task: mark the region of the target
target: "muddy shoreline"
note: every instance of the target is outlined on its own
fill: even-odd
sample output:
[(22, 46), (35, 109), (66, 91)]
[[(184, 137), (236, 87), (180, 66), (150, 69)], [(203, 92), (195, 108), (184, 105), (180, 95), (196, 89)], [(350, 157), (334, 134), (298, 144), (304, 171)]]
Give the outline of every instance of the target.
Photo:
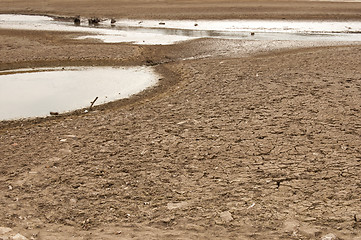
[[(207, 239), (319, 239), (332, 233), (340, 239), (360, 240), (361, 236), (361, 184), (359, 174), (361, 170), (361, 71), (361, 46), (342, 43), (304, 43), (288, 41), (253, 41), (210, 39), (201, 39), (168, 46), (138, 46), (127, 44), (107, 44), (91, 41), (70, 40), (76, 33), (41, 32), (6, 30), (0, 29), (0, 69), (34, 67), (108, 65), (113, 66), (151, 65), (163, 76), (159, 85), (131, 98), (100, 106), (87, 114), (74, 113), (50, 118), (0, 123), (0, 227), (12, 228), (6, 233), (0, 232), (0, 237), (11, 237), (18, 233), (29, 239)], [(360, 3), (317, 3), (288, 1), (250, 2), (217, 1), (141, 2), (117, 1), (123, 4), (88, 3), (84, 0), (70, 1), (34, 1), (30, 3), (16, 0), (0, 2), (1, 13), (41, 13), (54, 15), (71, 16), (76, 14), (109, 17), (189, 19), (218, 19), (232, 18), (242, 13), (242, 18), (277, 18), (360, 19)], [(174, 8), (163, 8), (165, 3), (169, 4)]]

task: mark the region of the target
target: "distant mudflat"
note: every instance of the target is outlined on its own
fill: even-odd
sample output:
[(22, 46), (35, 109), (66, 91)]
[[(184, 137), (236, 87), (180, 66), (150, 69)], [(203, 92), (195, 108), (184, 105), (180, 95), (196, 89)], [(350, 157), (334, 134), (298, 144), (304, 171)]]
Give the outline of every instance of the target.
[(76, 25), (71, 21), (61, 21), (51, 17), (46, 16), (26, 15), (0, 14), (0, 28), (9, 29), (46, 31), (77, 32), (82, 35), (76, 38), (77, 40), (94, 39), (107, 43), (131, 43), (139, 45), (167, 45), (189, 40), (204, 38), (238, 39), (251, 40), (284, 40), (307, 41), (361, 41), (361, 21), (351, 21), (329, 20), (325, 21), (303, 20), (139, 20), (117, 19), (116, 23), (110, 23), (111, 19), (104, 19), (97, 24), (88, 24), (87, 19), (80, 19), (80, 25)]

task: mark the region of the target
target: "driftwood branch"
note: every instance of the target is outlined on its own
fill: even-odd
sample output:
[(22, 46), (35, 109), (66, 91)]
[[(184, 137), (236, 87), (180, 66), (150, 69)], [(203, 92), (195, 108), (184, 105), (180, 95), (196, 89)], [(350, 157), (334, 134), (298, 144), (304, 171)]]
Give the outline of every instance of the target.
[(89, 106), (89, 110), (91, 110), (95, 102), (97, 101), (98, 97), (96, 97), (91, 103), (90, 108)]

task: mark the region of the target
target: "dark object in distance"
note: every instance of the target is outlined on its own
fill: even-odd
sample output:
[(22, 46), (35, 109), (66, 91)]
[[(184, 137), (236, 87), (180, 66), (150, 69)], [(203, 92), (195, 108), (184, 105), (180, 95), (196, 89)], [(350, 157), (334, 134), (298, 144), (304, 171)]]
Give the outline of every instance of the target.
[(80, 17), (81, 16), (76, 16), (74, 19), (74, 24), (76, 25), (80, 25), (81, 22)]
[(88, 21), (89, 25), (95, 25), (99, 24), (100, 20), (99, 18), (89, 18)]

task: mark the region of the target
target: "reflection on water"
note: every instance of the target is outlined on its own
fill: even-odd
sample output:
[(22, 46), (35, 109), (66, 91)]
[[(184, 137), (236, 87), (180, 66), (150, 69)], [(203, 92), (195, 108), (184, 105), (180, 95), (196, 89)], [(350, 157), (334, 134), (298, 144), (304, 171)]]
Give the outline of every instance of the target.
[(70, 21), (60, 21), (49, 17), (41, 16), (13, 15), (5, 14), (0, 14), (0, 28), (21, 29), (51, 31), (77, 32), (85, 34), (77, 39), (85, 39), (89, 38), (98, 39), (108, 43), (127, 42), (137, 44), (156, 44), (165, 45), (198, 38), (215, 38), (234, 39), (257, 40), (285, 40), (308, 41), (361, 41), (361, 21), (327, 21), (285, 20), (199, 20), (195, 21), (187, 20), (168, 20), (164, 21), (154, 20), (142, 20), (144, 21), (123, 19), (117, 20), (116, 24), (111, 25), (109, 20), (105, 20), (96, 26), (90, 26), (86, 23), (86, 19), (82, 19), (81, 26), (76, 26)]
[(158, 77), (151, 68), (147, 67), (118, 68), (106, 67), (73, 67), (71, 68), (31, 69), (21, 69), (13, 71), (0, 71), (0, 120), (8, 120), (21, 118), (45, 116), (52, 112), (62, 112), (74, 110), (90, 106), (90, 102), (98, 97), (95, 105), (129, 97), (157, 83)]

